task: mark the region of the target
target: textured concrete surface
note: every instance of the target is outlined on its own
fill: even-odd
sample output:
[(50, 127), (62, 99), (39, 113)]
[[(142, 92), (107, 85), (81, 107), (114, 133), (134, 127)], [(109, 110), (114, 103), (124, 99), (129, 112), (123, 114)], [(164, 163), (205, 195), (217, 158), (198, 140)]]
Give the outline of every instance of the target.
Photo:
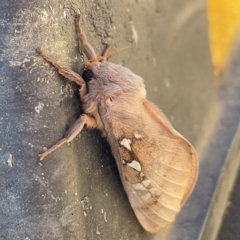
[[(216, 129), (215, 127), (222, 112), (217, 93), (219, 85), (213, 81), (209, 49), (207, 17), (205, 1), (175, 1), (171, 3), (166, 0), (147, 1), (143, 0), (133, 1), (62, 1), (8, 1), (2, 0), (0, 12), (0, 31), (1, 35), (0, 46), (0, 119), (1, 123), (0, 158), (0, 239), (166, 239), (197, 239), (202, 230), (217, 180), (224, 162), (224, 158), (232, 140), (232, 135), (225, 139), (227, 145), (215, 145), (215, 151), (219, 147), (226, 152), (217, 159), (207, 157), (216, 152), (209, 152), (209, 140)], [(156, 236), (146, 233), (139, 225), (124, 193), (108, 143), (103, 139), (98, 131), (84, 131), (69, 146), (64, 145), (40, 164), (37, 154), (60, 139), (81, 113), (81, 104), (77, 95), (77, 86), (57, 74), (55, 70), (34, 51), (37, 46), (42, 46), (45, 51), (64, 65), (69, 66), (77, 72), (83, 62), (83, 57), (78, 51), (74, 20), (77, 11), (82, 12), (82, 26), (96, 51), (100, 54), (108, 42), (112, 44), (114, 48), (126, 46), (130, 48), (111, 57), (109, 61), (123, 64), (145, 79), (149, 99), (157, 104), (169, 118), (175, 128), (187, 138), (198, 149), (202, 176), (195, 190), (174, 224), (163, 230)], [(219, 128), (225, 130), (229, 127), (225, 122)], [(219, 164), (215, 172), (215, 163)], [(212, 164), (208, 169), (209, 160)]]

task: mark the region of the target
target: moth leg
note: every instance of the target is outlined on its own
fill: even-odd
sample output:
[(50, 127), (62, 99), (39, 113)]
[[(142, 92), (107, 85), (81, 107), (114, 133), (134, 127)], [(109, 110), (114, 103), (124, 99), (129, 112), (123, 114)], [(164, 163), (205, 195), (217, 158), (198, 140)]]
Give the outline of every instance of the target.
[(80, 98), (81, 102), (83, 102), (83, 98), (87, 93), (87, 88), (85, 83), (84, 85), (82, 85), (79, 91)]
[(80, 43), (80, 51), (82, 51), (86, 56), (88, 60), (94, 59), (98, 57), (97, 56), (93, 48), (87, 40), (87, 38), (85, 34), (82, 30), (80, 26), (80, 14), (77, 15), (76, 23), (76, 27), (77, 33)]
[(89, 127), (96, 128), (97, 125), (96, 122), (95, 118), (92, 117), (86, 114), (82, 114), (74, 124), (65, 135), (64, 138), (59, 141), (49, 149), (43, 153), (38, 155), (40, 158), (40, 160), (42, 160), (48, 155), (54, 151), (58, 148), (65, 143), (69, 143), (70, 142), (80, 133), (83, 128), (85, 124)]
[(37, 50), (40, 55), (47, 61), (51, 63), (58, 71), (58, 73), (72, 81), (76, 82), (79, 86), (85, 85), (85, 82), (80, 75), (79, 75), (70, 69), (62, 66), (55, 60), (46, 54), (42, 51), (41, 47), (38, 47)]

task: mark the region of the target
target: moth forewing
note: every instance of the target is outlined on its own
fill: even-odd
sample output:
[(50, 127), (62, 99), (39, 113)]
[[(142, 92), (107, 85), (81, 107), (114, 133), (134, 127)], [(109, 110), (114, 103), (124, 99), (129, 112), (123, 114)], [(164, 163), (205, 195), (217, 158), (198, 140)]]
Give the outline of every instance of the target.
[[(137, 109), (135, 109), (135, 114), (142, 113), (141, 122), (134, 114), (130, 114), (128, 106), (124, 106), (125, 110), (120, 116), (115, 112), (111, 111), (111, 105), (106, 108), (103, 104), (99, 111), (112, 151), (117, 163), (123, 185), (135, 213), (143, 228), (151, 233), (155, 233), (170, 223), (173, 222), (181, 207), (191, 192), (197, 177), (198, 168), (196, 152), (189, 142), (176, 131), (162, 112), (152, 103), (144, 99), (138, 99), (141, 104), (136, 103)], [(127, 121), (121, 121), (121, 119), (127, 119)], [(112, 105), (115, 104), (113, 99)], [(112, 119), (111, 123), (108, 119)]]

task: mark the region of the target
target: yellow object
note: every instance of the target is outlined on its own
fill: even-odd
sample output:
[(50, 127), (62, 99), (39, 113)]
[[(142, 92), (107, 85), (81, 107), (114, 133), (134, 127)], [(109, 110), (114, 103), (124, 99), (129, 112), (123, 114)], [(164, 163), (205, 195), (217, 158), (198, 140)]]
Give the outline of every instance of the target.
[(225, 64), (228, 59), (231, 49), (232, 45), (233, 44), (238, 31), (240, 27), (240, 0), (208, 0), (209, 30), (210, 28), (210, 43), (212, 55), (212, 60), (214, 67), (214, 75), (219, 76)]

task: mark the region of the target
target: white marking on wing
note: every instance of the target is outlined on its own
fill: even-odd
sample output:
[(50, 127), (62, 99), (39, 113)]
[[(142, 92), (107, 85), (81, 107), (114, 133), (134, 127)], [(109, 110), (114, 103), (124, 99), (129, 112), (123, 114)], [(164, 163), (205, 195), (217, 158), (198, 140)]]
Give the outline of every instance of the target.
[(149, 191), (142, 185), (144, 184), (138, 183), (134, 184), (133, 183), (133, 188), (136, 190), (145, 191)]
[(146, 187), (148, 187), (150, 183), (150, 180), (146, 180), (148, 179), (144, 180), (143, 179), (142, 184)]
[(139, 162), (135, 160), (134, 159), (131, 163), (127, 163), (128, 166), (136, 170), (137, 171), (141, 171), (141, 166)]
[(134, 133), (134, 135), (136, 139), (139, 139), (143, 136), (137, 133)]
[(145, 202), (146, 202), (151, 198), (151, 194), (150, 193), (146, 193), (148, 194), (141, 196), (142, 200)]
[(154, 195), (156, 194), (156, 190), (154, 188), (150, 188), (149, 190), (153, 196)]
[(126, 148), (131, 151), (131, 145), (130, 147), (131, 141), (132, 140), (124, 138), (120, 143), (120, 144)]

